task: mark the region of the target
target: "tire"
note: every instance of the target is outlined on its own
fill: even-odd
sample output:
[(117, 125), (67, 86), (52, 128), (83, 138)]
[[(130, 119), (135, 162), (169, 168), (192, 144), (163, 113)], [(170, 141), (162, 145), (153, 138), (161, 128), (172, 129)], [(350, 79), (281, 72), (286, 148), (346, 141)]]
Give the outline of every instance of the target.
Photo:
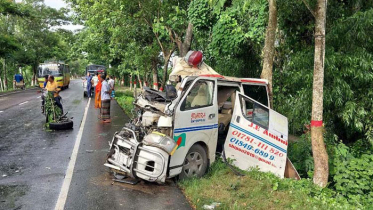
[(72, 129), (73, 127), (73, 121), (69, 120), (65, 121), (57, 122), (53, 122), (49, 123), (49, 128), (55, 130), (61, 130)]
[(83, 95), (84, 98), (87, 97), (87, 94), (84, 90)]
[(179, 175), (179, 179), (185, 179), (195, 177), (202, 177), (206, 172), (208, 165), (208, 160), (207, 156), (206, 151), (201, 145), (197, 144), (194, 144), (189, 150), (185, 158), (182, 169), (181, 173)]

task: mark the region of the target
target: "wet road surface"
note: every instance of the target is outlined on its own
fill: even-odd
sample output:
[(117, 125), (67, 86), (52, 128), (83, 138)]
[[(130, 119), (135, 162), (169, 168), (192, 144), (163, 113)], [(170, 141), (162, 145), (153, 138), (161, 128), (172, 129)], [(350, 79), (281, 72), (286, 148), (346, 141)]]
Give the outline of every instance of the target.
[[(64, 110), (69, 112), (68, 116), (73, 117), (74, 129), (66, 131), (49, 131), (44, 128), (45, 117), (40, 113), (40, 94), (35, 90), (28, 90), (0, 97), (0, 209), (54, 209), (57, 203), (66, 172), (83, 117), (84, 110), (89, 100), (83, 97), (81, 80), (73, 80), (69, 88), (61, 92)], [(114, 183), (108, 169), (103, 166), (108, 148), (108, 143), (115, 131), (119, 131), (128, 119), (115, 101), (112, 101), (112, 124), (103, 124), (97, 120), (99, 110), (93, 109), (94, 104), (91, 100), (88, 110), (76, 161), (64, 209), (190, 209), (189, 205), (181, 192), (171, 180), (164, 185), (141, 182), (135, 186), (119, 183)]]

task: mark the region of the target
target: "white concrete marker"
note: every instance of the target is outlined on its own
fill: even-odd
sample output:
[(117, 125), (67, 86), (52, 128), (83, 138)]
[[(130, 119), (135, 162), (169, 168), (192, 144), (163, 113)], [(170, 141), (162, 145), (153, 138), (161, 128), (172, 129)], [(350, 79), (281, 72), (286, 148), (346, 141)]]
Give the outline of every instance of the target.
[(41, 98), (41, 96), (36, 97), (39, 98)]
[(28, 103), (28, 101), (26, 101), (21, 103), (18, 105), (22, 105)]
[(57, 202), (55, 208), (55, 210), (64, 210), (64, 208), (66, 201), (73, 174), (74, 169), (77, 157), (80, 144), (87, 115), (88, 109), (90, 104), (91, 98), (89, 98), (84, 114), (82, 122), (77, 136), (76, 139), (72, 154), (70, 158), (70, 159), (64, 180), (62, 186)]

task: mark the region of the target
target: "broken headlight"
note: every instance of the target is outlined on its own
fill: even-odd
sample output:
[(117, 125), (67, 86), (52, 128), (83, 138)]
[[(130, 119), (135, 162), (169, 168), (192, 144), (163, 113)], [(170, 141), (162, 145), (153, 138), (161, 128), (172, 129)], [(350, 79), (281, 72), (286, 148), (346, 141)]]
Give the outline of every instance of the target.
[(157, 147), (165, 151), (169, 154), (171, 155), (176, 151), (177, 147), (177, 145), (174, 140), (170, 137), (158, 132), (152, 132), (152, 133), (144, 137), (143, 143), (146, 145), (151, 146)]

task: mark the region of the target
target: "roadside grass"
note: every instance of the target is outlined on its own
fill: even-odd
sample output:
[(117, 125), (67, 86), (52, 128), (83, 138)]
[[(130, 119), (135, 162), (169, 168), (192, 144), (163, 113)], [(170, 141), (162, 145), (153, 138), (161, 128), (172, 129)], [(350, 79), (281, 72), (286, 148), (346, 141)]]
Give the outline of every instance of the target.
[(125, 113), (125, 114), (131, 118), (133, 117), (133, 112), (132, 114), (133, 107), (134, 95), (133, 91), (130, 91), (129, 88), (122, 87), (115, 89), (115, 98), (120, 106), (121, 106)]
[(311, 209), (357, 209), (357, 207), (349, 204), (345, 198), (326, 188), (323, 189), (313, 184), (312, 180), (304, 179), (299, 181), (288, 179), (281, 179), (270, 173), (259, 172), (256, 168), (250, 171), (239, 171), (246, 176), (237, 176), (222, 160), (218, 160), (210, 166), (208, 173), (204, 177), (184, 180), (180, 181), (178, 184), (192, 205), (196, 209), (204, 209), (203, 205), (210, 205), (213, 203), (221, 203), (215, 209), (281, 209), (300, 209), (304, 210)]

